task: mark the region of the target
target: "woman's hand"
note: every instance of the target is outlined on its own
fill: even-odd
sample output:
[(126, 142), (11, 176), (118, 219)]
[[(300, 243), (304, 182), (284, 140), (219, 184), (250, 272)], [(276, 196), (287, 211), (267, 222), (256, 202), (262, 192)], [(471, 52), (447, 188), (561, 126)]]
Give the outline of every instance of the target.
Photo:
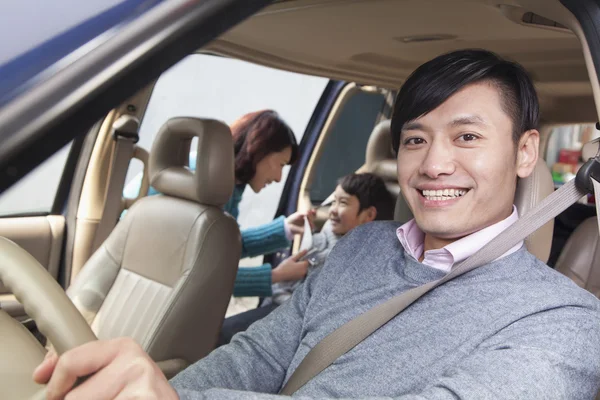
[[(46, 391), (47, 399), (52, 400), (64, 399), (68, 393), (70, 399), (90, 399), (95, 398), (110, 399), (133, 398), (177, 400), (179, 397), (159, 368), (143, 350), (139, 345), (129, 338), (120, 338), (107, 341), (93, 341), (68, 351), (59, 357), (55, 352), (50, 351), (42, 363), (38, 366), (33, 375), (34, 381), (40, 384), (47, 383)], [(78, 386), (73, 388), (77, 378), (92, 375)]]
[(305, 277), (308, 271), (309, 264), (308, 261), (298, 261), (307, 253), (307, 249), (289, 257), (280, 263), (272, 272), (272, 283), (275, 283), (283, 281), (294, 281), (299, 280)]
[(291, 233), (294, 235), (300, 235), (304, 233), (304, 217), (308, 218), (312, 230), (314, 226), (314, 218), (316, 214), (316, 210), (311, 210), (307, 213), (299, 212), (294, 213), (287, 217), (285, 221), (289, 228)]

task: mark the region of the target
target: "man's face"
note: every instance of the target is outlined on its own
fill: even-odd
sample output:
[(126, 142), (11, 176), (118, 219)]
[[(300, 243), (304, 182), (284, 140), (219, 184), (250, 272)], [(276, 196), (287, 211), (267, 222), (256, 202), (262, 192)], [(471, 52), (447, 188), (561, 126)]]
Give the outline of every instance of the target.
[(405, 125), (401, 134), (398, 156), (398, 176), (401, 190), (415, 217), (417, 224), (425, 233), (427, 238), (435, 240), (441, 246), (489, 226), (508, 217), (512, 212), (517, 176), (526, 177), (533, 171), (537, 157), (537, 148), (539, 137), (538, 131), (528, 131), (516, 147), (512, 137), (512, 121), (502, 108), (500, 91), (491, 83), (482, 82), (467, 86), (449, 98), (435, 110)]
[(343, 235), (360, 225), (373, 220), (373, 210), (367, 209), (360, 211), (360, 203), (357, 197), (344, 191), (342, 187), (338, 185), (335, 190), (334, 195), (334, 200), (329, 211), (329, 219), (332, 228), (332, 232), (338, 235)]

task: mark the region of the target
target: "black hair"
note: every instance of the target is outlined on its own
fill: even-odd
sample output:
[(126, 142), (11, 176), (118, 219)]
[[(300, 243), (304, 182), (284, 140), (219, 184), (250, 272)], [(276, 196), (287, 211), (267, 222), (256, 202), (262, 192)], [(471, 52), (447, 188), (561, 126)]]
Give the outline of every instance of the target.
[(516, 145), (524, 132), (537, 128), (539, 116), (539, 104), (533, 82), (523, 67), (516, 63), (508, 61), (489, 51), (476, 49), (456, 51), (439, 56), (417, 68), (405, 82), (397, 95), (391, 121), (391, 131), (394, 150), (398, 152), (401, 132), (405, 124), (431, 112), (438, 107), (454, 94), (466, 86), (477, 82), (488, 81), (500, 90), (504, 110), (513, 122), (513, 140)]
[(383, 180), (379, 177), (370, 173), (362, 173), (360, 174), (350, 174), (340, 179), (338, 183), (345, 192), (358, 198), (360, 207), (359, 212), (370, 207), (374, 207), (377, 211), (376, 220), (389, 220), (393, 219), (394, 207), (394, 201), (392, 196), (387, 189)]

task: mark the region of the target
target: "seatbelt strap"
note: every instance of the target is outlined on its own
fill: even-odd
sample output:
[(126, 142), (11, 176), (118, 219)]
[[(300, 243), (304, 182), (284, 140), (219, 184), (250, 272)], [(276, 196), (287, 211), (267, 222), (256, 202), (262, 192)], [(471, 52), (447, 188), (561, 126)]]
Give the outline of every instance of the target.
[[(571, 180), (543, 200), (535, 207), (473, 255), (459, 264), (448, 274), (443, 278), (409, 290), (381, 304), (374, 307), (338, 328), (315, 345), (302, 361), (279, 394), (286, 395), (291, 395), (340, 357), (353, 348), (397, 315), (423, 295), (438, 286), (478, 267), (489, 263), (497, 259), (517, 244), (584, 196), (589, 191), (577, 184), (575, 180)], [(600, 187), (595, 180), (596, 191), (600, 196)], [(593, 179), (588, 178), (587, 182)]]
[(103, 213), (97, 229), (92, 250), (96, 251), (109, 236), (119, 218), (120, 214), (123, 210), (124, 204), (122, 193), (130, 161), (133, 157), (135, 144), (139, 139), (138, 133), (139, 121), (134, 117), (128, 115), (124, 115), (115, 122), (113, 137), (115, 145), (106, 193)]

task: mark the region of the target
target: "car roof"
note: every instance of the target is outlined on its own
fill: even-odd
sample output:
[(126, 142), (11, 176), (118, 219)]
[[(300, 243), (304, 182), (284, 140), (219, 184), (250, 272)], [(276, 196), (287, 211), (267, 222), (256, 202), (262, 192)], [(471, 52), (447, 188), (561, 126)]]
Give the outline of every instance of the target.
[(579, 38), (564, 24), (572, 24), (573, 16), (556, 0), (528, 0), (506, 1), (512, 5), (497, 5), (497, 1), (479, 0), (288, 0), (279, 1), (250, 18), (209, 45), (205, 50), (277, 68), (388, 88), (397, 89), (416, 67), (439, 54), (462, 48), (483, 48), (520, 63), (529, 71), (533, 78), (540, 97), (543, 120), (557, 122), (595, 121), (596, 116), (589, 77)]

